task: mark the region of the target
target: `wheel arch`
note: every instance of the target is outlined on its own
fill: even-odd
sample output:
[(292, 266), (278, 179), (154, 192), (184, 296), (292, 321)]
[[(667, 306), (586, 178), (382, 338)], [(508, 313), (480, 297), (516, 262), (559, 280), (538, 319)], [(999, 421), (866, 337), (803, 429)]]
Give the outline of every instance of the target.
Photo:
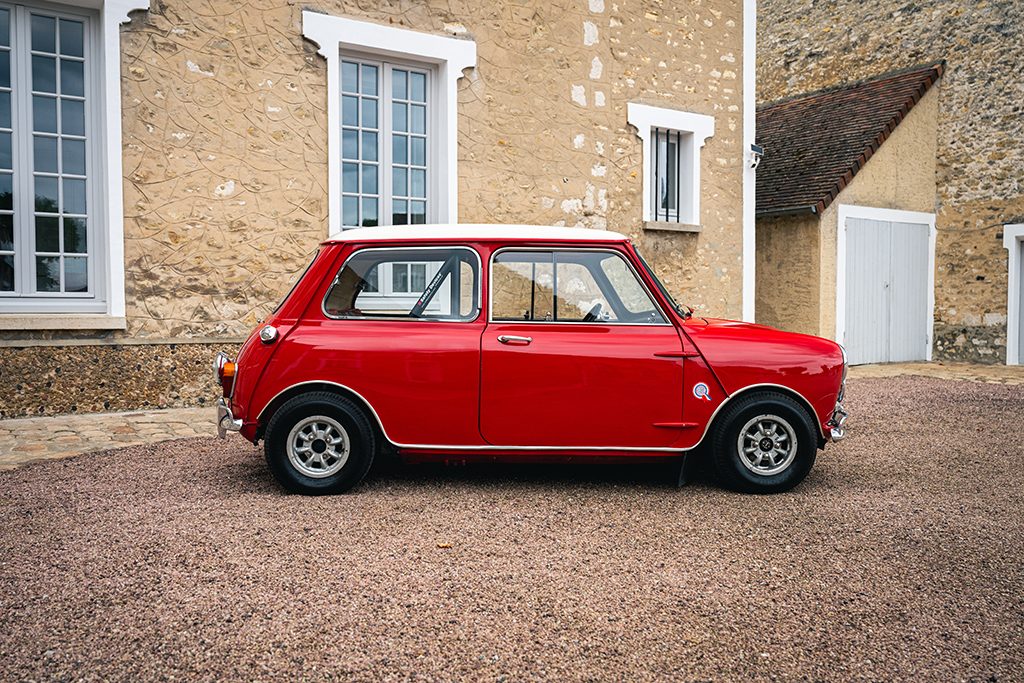
[(385, 431), (379, 416), (367, 399), (349, 387), (329, 381), (314, 380), (295, 384), (281, 391), (272, 398), (260, 412), (256, 419), (257, 423), (256, 441), (261, 440), (264, 436), (266, 428), (275, 412), (287, 401), (303, 394), (315, 392), (324, 392), (333, 393), (349, 400), (364, 410), (369, 421), (379, 436), (388, 442), (392, 443)]
[(781, 385), (768, 383), (761, 383), (747, 386), (729, 395), (717, 408), (709, 421), (698, 445), (704, 444), (721, 418), (725, 408), (737, 400), (753, 393), (774, 393), (785, 396), (794, 400), (805, 409), (815, 425), (818, 438), (818, 449), (822, 448), (827, 441), (817, 414), (808, 400), (801, 394), (792, 388)]

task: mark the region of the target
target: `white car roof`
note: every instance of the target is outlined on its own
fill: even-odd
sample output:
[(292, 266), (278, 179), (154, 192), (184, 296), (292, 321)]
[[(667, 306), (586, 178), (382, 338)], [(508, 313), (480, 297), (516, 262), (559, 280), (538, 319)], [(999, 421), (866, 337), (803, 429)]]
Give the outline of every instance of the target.
[(628, 240), (627, 236), (616, 232), (586, 228), (526, 225), (482, 224), (441, 224), (439, 225), (420, 225), (386, 226), (348, 229), (325, 241), (333, 242), (404, 240), (425, 239), (478, 240), (597, 241), (618, 242)]

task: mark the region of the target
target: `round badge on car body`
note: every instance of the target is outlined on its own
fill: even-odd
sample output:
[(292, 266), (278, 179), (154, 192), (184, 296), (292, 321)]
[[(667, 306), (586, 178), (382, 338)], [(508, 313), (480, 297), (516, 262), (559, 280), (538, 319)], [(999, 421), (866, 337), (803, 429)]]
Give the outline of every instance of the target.
[(273, 342), (277, 337), (278, 333), (276, 328), (271, 325), (266, 325), (260, 330), (259, 335), (262, 342), (268, 344)]

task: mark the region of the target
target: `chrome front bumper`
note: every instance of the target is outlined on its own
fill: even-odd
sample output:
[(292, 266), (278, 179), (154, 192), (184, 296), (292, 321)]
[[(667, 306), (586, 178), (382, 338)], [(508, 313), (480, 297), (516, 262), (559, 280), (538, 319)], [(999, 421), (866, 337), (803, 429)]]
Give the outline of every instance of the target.
[(219, 439), (225, 439), (228, 431), (239, 432), (242, 425), (242, 419), (235, 419), (230, 408), (224, 399), (220, 398), (217, 403), (217, 431)]
[(830, 431), (830, 437), (833, 442), (838, 442), (845, 438), (846, 434), (844, 425), (850, 414), (845, 409), (841, 403), (837, 402), (832, 414), (826, 425)]

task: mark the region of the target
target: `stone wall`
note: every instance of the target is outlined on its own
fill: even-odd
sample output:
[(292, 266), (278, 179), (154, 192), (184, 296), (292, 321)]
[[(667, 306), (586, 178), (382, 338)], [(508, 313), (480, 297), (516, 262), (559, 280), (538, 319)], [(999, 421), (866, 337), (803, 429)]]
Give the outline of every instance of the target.
[(826, 3), (811, 0), (764, 0), (758, 6), (758, 99), (763, 102), (871, 76), (893, 69), (947, 59), (946, 73), (940, 82), (936, 151), (937, 217), (935, 357), (999, 362), (1004, 359), (1007, 305), (1007, 255), (1002, 243), (1002, 224), (1020, 222), (1024, 216), (1024, 191), (1020, 169), (1024, 167), (1024, 89), (1020, 82), (1020, 47), (1024, 42), (1024, 4), (1011, 0), (971, 3), (943, 0), (927, 3), (888, 3), (842, 0)]
[(820, 329), (821, 271), (819, 219), (814, 214), (758, 218), (756, 225), (756, 293), (755, 320), (759, 323), (789, 331), (818, 335), (822, 334)]

